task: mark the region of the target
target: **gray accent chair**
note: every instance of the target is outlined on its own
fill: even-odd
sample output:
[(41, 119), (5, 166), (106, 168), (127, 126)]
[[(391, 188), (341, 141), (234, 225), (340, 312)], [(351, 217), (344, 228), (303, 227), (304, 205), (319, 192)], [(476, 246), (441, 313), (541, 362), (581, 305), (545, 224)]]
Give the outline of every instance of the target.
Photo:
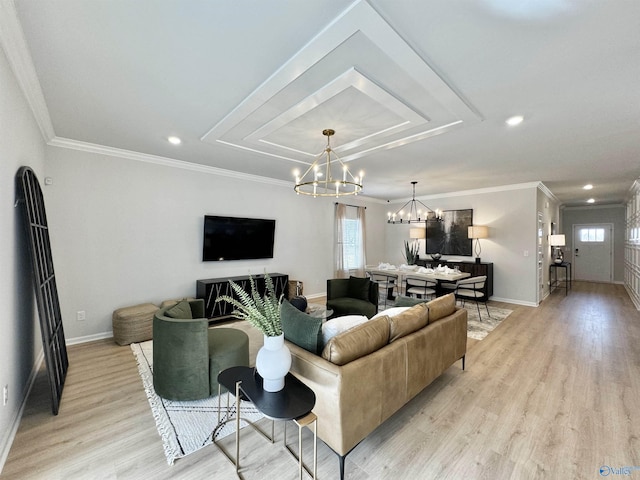
[(340, 279), (331, 279), (327, 280), (327, 309), (334, 310), (330, 318), (347, 315), (364, 315), (370, 318), (378, 312), (378, 293), (379, 287), (377, 283), (372, 281), (368, 278), (354, 277)]

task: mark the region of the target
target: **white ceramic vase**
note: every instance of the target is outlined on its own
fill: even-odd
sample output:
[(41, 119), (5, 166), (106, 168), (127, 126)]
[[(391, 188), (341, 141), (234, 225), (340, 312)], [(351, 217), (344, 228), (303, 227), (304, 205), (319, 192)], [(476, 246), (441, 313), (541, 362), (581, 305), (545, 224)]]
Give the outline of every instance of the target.
[(270, 336), (264, 335), (264, 344), (258, 352), (256, 359), (256, 368), (259, 374), (263, 379), (263, 387), (266, 392), (276, 392), (284, 389), (284, 379), (290, 368), (291, 364), (291, 354), (284, 342), (284, 334), (277, 336)]

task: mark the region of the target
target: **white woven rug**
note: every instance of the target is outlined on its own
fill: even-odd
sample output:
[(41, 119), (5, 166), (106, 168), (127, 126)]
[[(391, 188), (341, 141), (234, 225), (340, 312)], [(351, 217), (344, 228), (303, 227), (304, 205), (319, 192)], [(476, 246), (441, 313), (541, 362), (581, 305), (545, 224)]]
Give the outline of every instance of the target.
[[(137, 362), (139, 371), (164, 449), (168, 464), (172, 465), (176, 459), (185, 456), (211, 444), (213, 435), (217, 440), (235, 432), (235, 422), (225, 423), (218, 429), (218, 397), (216, 396), (201, 400), (180, 402), (163, 399), (156, 394), (153, 387), (153, 341), (149, 341), (138, 344), (130, 344)], [(241, 416), (253, 422), (264, 417), (250, 402), (241, 402)], [(221, 406), (220, 419), (225, 420), (229, 418), (227, 408), (227, 393), (222, 393), (221, 398)], [(235, 413), (235, 399), (233, 395), (229, 398), (230, 413)], [(247, 425), (245, 421), (241, 421), (241, 428)]]

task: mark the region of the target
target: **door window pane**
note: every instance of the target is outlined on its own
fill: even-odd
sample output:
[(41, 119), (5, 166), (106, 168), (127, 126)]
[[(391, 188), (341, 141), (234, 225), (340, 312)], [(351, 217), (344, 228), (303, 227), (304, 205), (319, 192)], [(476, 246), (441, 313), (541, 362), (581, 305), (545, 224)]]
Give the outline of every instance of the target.
[(604, 228), (581, 228), (580, 231), (580, 242), (604, 242)]

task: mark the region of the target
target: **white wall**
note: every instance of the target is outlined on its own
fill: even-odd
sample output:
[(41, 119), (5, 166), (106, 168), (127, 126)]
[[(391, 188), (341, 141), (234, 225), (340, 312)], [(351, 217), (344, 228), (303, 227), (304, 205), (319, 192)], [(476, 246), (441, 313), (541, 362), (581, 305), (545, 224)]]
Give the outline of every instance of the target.
[[(335, 198), (314, 198), (294, 195), (291, 185), (281, 186), (55, 147), (48, 147), (46, 173), (54, 183), (45, 188), (54, 257), (65, 330), (68, 339), (79, 340), (106, 334), (112, 330), (111, 317), (115, 308), (147, 302), (159, 304), (165, 299), (196, 295), (196, 279), (276, 272), (288, 274), (290, 278), (303, 281), (305, 296), (325, 294), (327, 278), (333, 278), (333, 223)], [(274, 259), (221, 262), (202, 262), (202, 234), (204, 214), (276, 218)], [(367, 254), (377, 257), (384, 244), (379, 222), (367, 221)], [(381, 205), (369, 201), (366, 220), (382, 214)], [(349, 197), (346, 203), (365, 204), (366, 198)], [(86, 311), (86, 321), (76, 321), (77, 311)]]
[[(473, 224), (488, 226), (490, 238), (481, 240), (481, 261), (494, 263), (494, 295), (491, 299), (526, 305), (537, 305), (536, 221), (537, 223), (536, 202), (538, 183), (531, 183), (495, 189), (486, 189), (464, 192), (456, 192), (438, 198), (420, 199), (431, 208), (446, 210), (473, 209)], [(387, 243), (382, 260), (397, 264), (405, 262), (402, 254), (404, 246), (403, 241), (409, 239), (409, 225), (385, 224)], [(473, 261), (473, 257), (462, 257), (448, 256), (443, 258), (452, 260)], [(421, 258), (427, 258), (423, 239), (419, 251)], [(396, 212), (402, 205), (390, 205), (386, 210)]]
[(0, 472), (4, 463), (19, 421), (19, 413), (33, 374), (33, 368), (42, 354), (39, 328), (33, 290), (30, 261), (25, 230), (20, 217), (22, 212), (14, 206), (16, 194), (14, 178), (20, 166), (26, 165), (32, 168), (41, 181), (44, 163), (44, 143), (37, 125), (8, 64), (4, 51), (0, 49), (0, 246), (0, 357), (0, 399), (4, 385), (9, 386), (9, 400), (6, 406), (0, 405)]

